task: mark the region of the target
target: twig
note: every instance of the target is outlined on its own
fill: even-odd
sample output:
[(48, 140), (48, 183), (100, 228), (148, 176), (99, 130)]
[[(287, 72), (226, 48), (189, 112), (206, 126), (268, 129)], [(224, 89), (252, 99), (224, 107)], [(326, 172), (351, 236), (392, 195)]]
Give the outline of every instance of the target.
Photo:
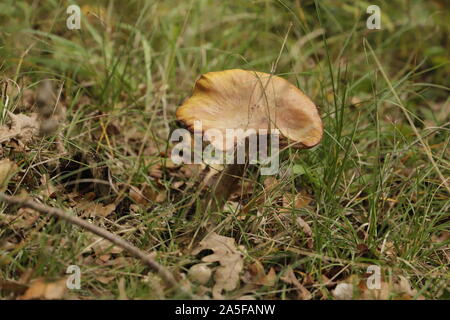
[(141, 259), (146, 264), (153, 270), (158, 273), (168, 286), (177, 290), (191, 298), (195, 298), (192, 294), (183, 289), (168, 270), (155, 261), (146, 253), (114, 234), (106, 230), (77, 217), (69, 214), (60, 209), (40, 204), (28, 198), (23, 198), (7, 195), (0, 191), (0, 200), (5, 202), (23, 207), (30, 208), (42, 213), (48, 214), (62, 219), (72, 224), (76, 225), (101, 237), (124, 249), (137, 258)]

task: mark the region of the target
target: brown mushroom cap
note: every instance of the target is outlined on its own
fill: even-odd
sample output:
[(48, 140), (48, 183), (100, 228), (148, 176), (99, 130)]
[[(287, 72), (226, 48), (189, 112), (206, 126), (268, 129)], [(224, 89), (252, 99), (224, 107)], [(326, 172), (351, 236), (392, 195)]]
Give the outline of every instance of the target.
[(183, 104), (178, 108), (176, 113), (177, 119), (181, 121), (192, 130), (196, 120), (201, 120), (203, 132), (209, 129), (218, 129), (225, 135), (225, 129), (240, 129), (244, 130), (251, 129), (278, 129), (282, 137), (287, 138), (294, 146), (310, 148), (318, 144), (322, 137), (323, 131), (322, 122), (315, 104), (296, 87), (283, 78), (266, 73), (236, 69), (206, 73), (197, 80), (192, 96), (185, 100)]

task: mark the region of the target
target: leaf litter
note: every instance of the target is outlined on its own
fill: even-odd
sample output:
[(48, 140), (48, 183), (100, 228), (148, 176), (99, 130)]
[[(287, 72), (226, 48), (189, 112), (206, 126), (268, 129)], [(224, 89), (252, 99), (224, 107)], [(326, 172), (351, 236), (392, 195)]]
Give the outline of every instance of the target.
[(234, 238), (225, 237), (213, 232), (206, 236), (192, 252), (195, 256), (204, 250), (212, 250), (213, 254), (203, 257), (201, 260), (206, 263), (211, 263), (218, 262), (219, 266), (214, 268), (213, 274), (215, 283), (212, 289), (213, 299), (224, 299), (223, 291), (230, 291), (236, 289), (240, 280), (240, 273), (242, 272), (244, 264), (243, 257), (243, 253), (245, 250), (243, 246), (236, 247), (235, 240)]

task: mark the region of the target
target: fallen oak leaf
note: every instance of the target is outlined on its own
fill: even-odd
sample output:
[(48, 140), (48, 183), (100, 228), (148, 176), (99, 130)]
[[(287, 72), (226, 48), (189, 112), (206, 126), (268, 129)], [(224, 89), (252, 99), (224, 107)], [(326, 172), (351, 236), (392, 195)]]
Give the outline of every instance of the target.
[[(220, 266), (215, 269), (214, 274), (215, 283), (212, 290), (214, 300), (215, 299), (223, 299), (222, 292), (223, 290), (228, 291), (235, 290), (239, 282), (239, 277), (240, 273), (243, 269), (243, 259), (242, 254), (236, 247), (234, 238), (232, 238), (221, 236), (214, 232), (212, 232), (205, 237), (200, 243), (198, 247), (191, 252), (195, 255), (206, 249), (212, 250), (215, 253), (202, 258), (202, 261), (208, 263), (219, 262)], [(240, 250), (243, 250), (243, 247), (239, 247)]]
[(0, 130), (0, 143), (8, 142), (12, 139), (18, 140), (21, 144), (25, 145), (30, 142), (33, 138), (39, 134), (39, 124), (37, 120), (38, 115), (36, 113), (32, 113), (30, 117), (24, 114), (15, 114), (8, 111), (8, 114), (11, 120), (11, 124), (9, 128), (2, 126)]

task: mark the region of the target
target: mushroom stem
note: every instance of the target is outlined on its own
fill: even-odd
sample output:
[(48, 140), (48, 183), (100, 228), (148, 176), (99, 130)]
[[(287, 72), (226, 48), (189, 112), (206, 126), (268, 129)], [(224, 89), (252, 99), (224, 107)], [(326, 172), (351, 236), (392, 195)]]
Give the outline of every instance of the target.
[(207, 198), (206, 208), (210, 208), (212, 212), (216, 211), (221, 210), (230, 196), (236, 189), (239, 181), (242, 177), (244, 173), (246, 164), (228, 164), (225, 168), (221, 173), (208, 199)]

